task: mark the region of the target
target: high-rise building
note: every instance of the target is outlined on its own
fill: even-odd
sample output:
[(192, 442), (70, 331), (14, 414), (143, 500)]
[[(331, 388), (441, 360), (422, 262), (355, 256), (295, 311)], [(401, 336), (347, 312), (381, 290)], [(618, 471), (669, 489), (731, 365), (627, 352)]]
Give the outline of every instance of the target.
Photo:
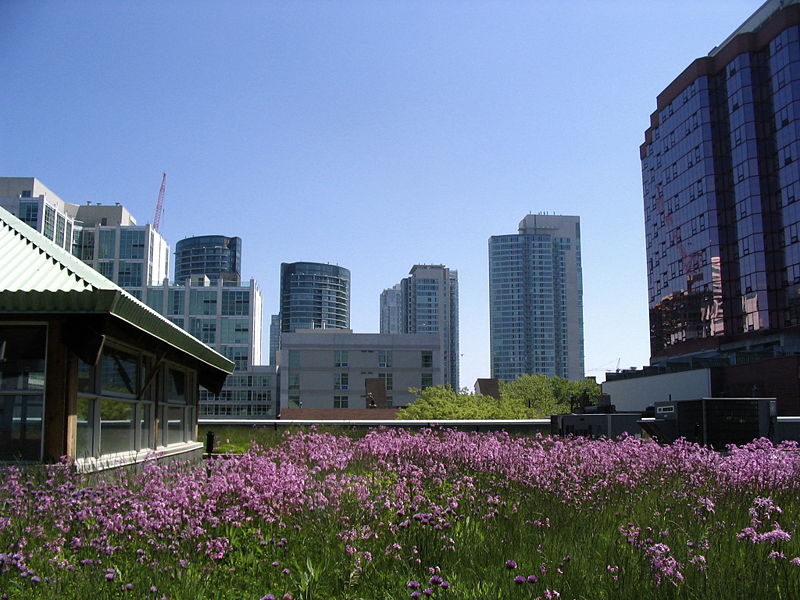
[(396, 284), (391, 288), (384, 289), (380, 297), (380, 332), (391, 334), (400, 333), (403, 331), (401, 309), (402, 311), (402, 288), (400, 284)]
[(68, 205), (74, 214), (75, 228), (73, 254), (141, 300), (145, 299), (146, 286), (161, 284), (168, 276), (170, 248), (163, 238), (150, 224), (140, 226), (129, 212), (120, 204), (106, 204), (89, 203), (82, 205)]
[(334, 265), (309, 262), (281, 263), (280, 292), (280, 306), (281, 332), (292, 332), (303, 329), (320, 329), (324, 328), (349, 329), (350, 321), (350, 270)]
[(35, 178), (2, 177), (0, 181), (0, 204), (12, 213), (61, 247), (66, 249), (136, 297), (143, 300), (144, 287), (161, 283), (168, 276), (169, 258), (169, 245), (150, 225), (139, 226), (131, 214), (119, 203), (88, 203), (80, 205), (65, 202)]
[(492, 236), (489, 240), (490, 347), (492, 378), (511, 381), (525, 374), (541, 374), (575, 380), (584, 378), (584, 355), (582, 281), (579, 217), (542, 214), (530, 214), (519, 223), (519, 234)]
[(380, 332), (384, 334), (395, 333), (418, 333), (437, 334), (442, 349), (444, 385), (459, 390), (459, 339), (458, 272), (441, 265), (414, 265), (410, 271), (410, 276), (401, 280), (400, 284), (384, 291), (381, 295), (381, 317)]
[(280, 347), (281, 331), (281, 327), (280, 314), (271, 315), (269, 335), (269, 365), (276, 365), (276, 356)]
[(643, 182), (650, 318), (651, 364), (655, 365), (681, 356), (718, 357), (744, 351), (766, 353), (800, 352), (800, 68), (800, 5), (794, 0), (769, 0), (709, 55), (696, 60), (660, 93), (640, 150)]
[(213, 284), (220, 279), (227, 285), (239, 285), (241, 280), (241, 239), (237, 237), (229, 237), (218, 235), (207, 235), (185, 238), (177, 242), (175, 252), (175, 283), (182, 284), (193, 275), (203, 275), (209, 278)]
[(74, 215), (68, 210), (72, 206), (65, 202), (35, 178), (23, 177), (0, 177), (0, 205), (24, 222), (62, 248), (71, 252), (73, 241)]

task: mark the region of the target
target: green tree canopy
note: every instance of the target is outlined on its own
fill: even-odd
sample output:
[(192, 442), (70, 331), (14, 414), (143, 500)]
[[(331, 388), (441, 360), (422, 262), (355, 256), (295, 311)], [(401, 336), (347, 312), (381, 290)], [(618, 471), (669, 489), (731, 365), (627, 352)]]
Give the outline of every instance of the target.
[(487, 396), (466, 393), (466, 389), (456, 392), (445, 386), (430, 387), (423, 390), (415, 389), (410, 390), (416, 397), (412, 403), (398, 412), (398, 419), (504, 419), (545, 418), (552, 414), (569, 412), (572, 398), (578, 401), (585, 391), (590, 405), (596, 403), (601, 390), (599, 385), (592, 379), (572, 381), (557, 377), (548, 377), (544, 375), (525, 375), (512, 382), (500, 384), (500, 400)]

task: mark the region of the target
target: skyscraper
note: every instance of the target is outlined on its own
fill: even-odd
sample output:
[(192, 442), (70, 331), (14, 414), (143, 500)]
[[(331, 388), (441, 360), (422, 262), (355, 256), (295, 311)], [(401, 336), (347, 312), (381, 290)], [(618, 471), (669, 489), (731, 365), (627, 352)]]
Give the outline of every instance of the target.
[(381, 293), (380, 300), (380, 333), (389, 334), (401, 333), (404, 329), (401, 324), (402, 322), (402, 285), (396, 284), (391, 288), (387, 288)]
[(350, 321), (350, 270), (334, 265), (309, 262), (281, 263), (280, 294), (280, 306), (281, 332), (292, 332), (302, 329), (326, 328), (349, 329)]
[(220, 279), (227, 285), (239, 285), (241, 280), (241, 238), (216, 235), (208, 235), (185, 238), (176, 243), (175, 258), (175, 283), (184, 284), (186, 279), (194, 275), (205, 275), (214, 284)]
[(490, 347), (492, 377), (510, 382), (524, 374), (542, 374), (576, 380), (584, 377), (584, 353), (580, 235), (579, 217), (541, 214), (530, 214), (519, 223), (519, 234), (492, 236), (489, 240)]
[(765, 352), (800, 351), (800, 85), (800, 5), (794, 0), (769, 0), (709, 55), (696, 60), (660, 93), (640, 150), (643, 181), (652, 365), (676, 356), (713, 356), (747, 350)]
[(381, 294), (381, 333), (434, 333), (438, 335), (443, 355), (443, 366), (444, 384), (451, 387), (455, 390), (459, 390), (459, 333), (458, 278), (457, 271), (449, 269), (443, 265), (414, 265), (410, 271), (409, 276), (396, 285)]

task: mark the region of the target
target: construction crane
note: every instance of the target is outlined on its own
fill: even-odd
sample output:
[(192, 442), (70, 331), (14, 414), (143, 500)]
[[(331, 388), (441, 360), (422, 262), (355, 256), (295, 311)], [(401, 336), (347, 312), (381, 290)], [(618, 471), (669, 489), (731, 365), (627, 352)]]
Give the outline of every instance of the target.
[(167, 175), (164, 171), (162, 178), (153, 220), (153, 229), (157, 232), (159, 231), (160, 223), (164, 207), (165, 188)]

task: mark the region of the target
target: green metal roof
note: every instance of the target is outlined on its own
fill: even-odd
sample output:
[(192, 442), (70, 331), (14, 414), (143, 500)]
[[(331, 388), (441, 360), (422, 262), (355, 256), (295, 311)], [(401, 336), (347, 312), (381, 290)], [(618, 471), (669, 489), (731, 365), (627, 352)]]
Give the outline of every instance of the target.
[(19, 314), (110, 314), (178, 349), (213, 368), (228, 374), (233, 371), (235, 364), (138, 300), (130, 294), (89, 266), (36, 231), (0, 206), (0, 312)]

